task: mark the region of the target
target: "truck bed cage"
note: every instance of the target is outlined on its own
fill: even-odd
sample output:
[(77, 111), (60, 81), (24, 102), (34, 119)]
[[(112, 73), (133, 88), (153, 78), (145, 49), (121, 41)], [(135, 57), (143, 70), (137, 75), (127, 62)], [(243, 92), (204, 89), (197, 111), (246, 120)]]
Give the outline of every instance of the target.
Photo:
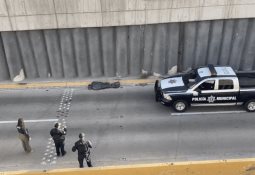
[(210, 64), (208, 64), (208, 67), (211, 73), (212, 78), (213, 77), (216, 77), (217, 75), (217, 73), (214, 67), (214, 65)]

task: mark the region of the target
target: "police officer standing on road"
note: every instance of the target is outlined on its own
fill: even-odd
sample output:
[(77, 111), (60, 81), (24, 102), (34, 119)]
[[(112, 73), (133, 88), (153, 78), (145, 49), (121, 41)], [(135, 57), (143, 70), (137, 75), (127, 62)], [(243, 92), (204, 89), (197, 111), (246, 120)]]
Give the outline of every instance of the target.
[(56, 149), (57, 156), (60, 156), (60, 150), (62, 155), (63, 157), (66, 153), (66, 152), (64, 148), (64, 144), (66, 132), (66, 128), (65, 127), (62, 131), (62, 129), (60, 129), (60, 123), (56, 123), (54, 127), (50, 132), (50, 134), (52, 137), (54, 141)]
[(21, 139), (22, 145), (23, 147), (25, 152), (30, 153), (32, 150), (30, 145), (29, 140), (31, 140), (31, 136), (30, 138), (28, 130), (25, 126), (25, 124), (23, 118), (19, 118), (18, 121), (16, 128), (17, 128), (19, 135), (20, 141)]
[(72, 150), (74, 153), (77, 149), (78, 151), (78, 159), (80, 168), (83, 168), (84, 167), (83, 163), (84, 159), (86, 160), (88, 167), (92, 167), (92, 165), (90, 155), (90, 148), (92, 148), (92, 143), (89, 141), (85, 141), (85, 135), (84, 133), (80, 133), (79, 135), (79, 139), (72, 148)]

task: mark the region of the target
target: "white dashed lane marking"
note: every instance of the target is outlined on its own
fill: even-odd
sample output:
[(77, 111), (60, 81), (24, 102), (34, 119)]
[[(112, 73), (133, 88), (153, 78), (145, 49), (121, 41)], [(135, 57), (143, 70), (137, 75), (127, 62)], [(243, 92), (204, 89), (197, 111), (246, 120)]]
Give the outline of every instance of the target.
[[(59, 120), (57, 119), (40, 119), (36, 120), (24, 120), (25, 123), (31, 123), (46, 122), (51, 122), (55, 121), (55, 122)], [(17, 123), (17, 120), (13, 121), (0, 121), (0, 124), (6, 124)]]

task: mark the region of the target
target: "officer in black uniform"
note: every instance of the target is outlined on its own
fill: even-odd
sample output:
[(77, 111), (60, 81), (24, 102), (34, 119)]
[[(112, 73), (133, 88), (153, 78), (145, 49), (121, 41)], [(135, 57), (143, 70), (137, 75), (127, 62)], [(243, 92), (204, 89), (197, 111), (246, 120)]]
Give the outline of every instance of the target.
[(83, 168), (84, 167), (83, 163), (84, 159), (86, 160), (88, 167), (92, 167), (92, 165), (90, 155), (90, 148), (92, 148), (92, 143), (89, 141), (85, 141), (85, 135), (84, 133), (80, 133), (79, 135), (79, 139), (72, 148), (72, 150), (74, 153), (77, 149), (78, 151), (78, 159), (80, 168)]
[(65, 127), (62, 131), (62, 129), (60, 129), (60, 124), (58, 123), (56, 123), (54, 127), (50, 132), (50, 134), (52, 137), (54, 141), (56, 149), (57, 156), (60, 156), (60, 150), (62, 155), (63, 157), (66, 153), (66, 152), (64, 148), (64, 144), (66, 132), (66, 128)]

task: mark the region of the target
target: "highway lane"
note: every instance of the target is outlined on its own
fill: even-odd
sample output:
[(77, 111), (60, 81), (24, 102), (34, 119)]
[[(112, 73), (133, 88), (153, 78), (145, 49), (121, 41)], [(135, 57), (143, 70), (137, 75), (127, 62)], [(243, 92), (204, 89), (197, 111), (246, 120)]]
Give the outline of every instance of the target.
[[(255, 118), (254, 113), (237, 113), (234, 111), (242, 111), (242, 107), (220, 107), (214, 108), (202, 107), (193, 107), (187, 111), (189, 115), (173, 115), (176, 113), (170, 108), (154, 102), (153, 86), (149, 85), (144, 87), (138, 86), (127, 86), (117, 89), (110, 89), (98, 91), (90, 91), (85, 88), (61, 89), (37, 89), (15, 90), (6, 90), (0, 92), (0, 121), (15, 121), (19, 116), (23, 116), (27, 120), (39, 120), (56, 119), (67, 126), (68, 132), (66, 139), (66, 145), (67, 155), (64, 157), (56, 158), (54, 154), (54, 147), (49, 135), (50, 130), (55, 123), (51, 121), (45, 122), (26, 123), (29, 129), (32, 137), (31, 144), (34, 151), (29, 154), (24, 153), (20, 142), (17, 137), (17, 132), (14, 123), (0, 124), (0, 171), (10, 170), (33, 169), (46, 169), (78, 167), (77, 157), (77, 153), (71, 152), (71, 147), (78, 138), (79, 132), (85, 132), (88, 139), (92, 141), (93, 145), (92, 154), (92, 160), (95, 166), (102, 166), (126, 164), (148, 163), (202, 160), (242, 158), (254, 157), (255, 149), (255, 137), (254, 133), (255, 127)], [(231, 113), (216, 113), (228, 110)], [(204, 114), (198, 114), (201, 110)], [(63, 97), (67, 100), (62, 102)], [(205, 113), (207, 112), (217, 112), (215, 113)]]

